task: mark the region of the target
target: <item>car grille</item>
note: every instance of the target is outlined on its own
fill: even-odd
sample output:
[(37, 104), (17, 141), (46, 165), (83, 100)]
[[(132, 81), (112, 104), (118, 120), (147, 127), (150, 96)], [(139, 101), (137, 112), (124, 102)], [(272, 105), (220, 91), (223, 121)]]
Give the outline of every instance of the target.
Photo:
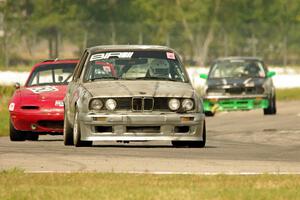
[(154, 98), (144, 97), (133, 97), (132, 100), (132, 108), (131, 106), (132, 111), (152, 111), (154, 106)]
[(22, 106), (21, 109), (26, 110), (38, 110), (39, 108), (39, 106)]
[(220, 88), (210, 88), (206, 91), (209, 93), (211, 92), (214, 93), (221, 93), (237, 95), (242, 94), (260, 94), (264, 93), (264, 88), (262, 87), (231, 87), (233, 88), (228, 88), (224, 89)]
[(123, 97), (125, 98), (119, 97), (121, 98), (114, 98), (117, 102), (117, 106), (116, 110), (130, 110), (136, 112), (159, 111), (169, 111), (168, 102), (169, 98), (165, 97), (131, 97)]
[(261, 87), (236, 87), (232, 88), (229, 88), (225, 90), (226, 93), (233, 94), (243, 94), (241, 93), (248, 94), (262, 94), (264, 91), (265, 90)]
[(47, 128), (56, 129), (63, 129), (63, 127), (64, 121), (58, 120), (56, 121), (52, 120), (54, 121), (50, 120), (39, 120), (38, 123), (39, 126)]

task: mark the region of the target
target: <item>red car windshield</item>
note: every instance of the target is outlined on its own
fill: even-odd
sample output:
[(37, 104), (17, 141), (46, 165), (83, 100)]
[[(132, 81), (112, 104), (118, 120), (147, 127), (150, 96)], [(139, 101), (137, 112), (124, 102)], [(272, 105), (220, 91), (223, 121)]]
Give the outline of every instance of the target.
[(58, 64), (50, 64), (42, 65), (36, 68), (32, 73), (27, 84), (27, 86), (49, 85), (69, 84), (68, 83), (71, 79), (72, 74), (76, 65), (76, 63), (62, 63)]

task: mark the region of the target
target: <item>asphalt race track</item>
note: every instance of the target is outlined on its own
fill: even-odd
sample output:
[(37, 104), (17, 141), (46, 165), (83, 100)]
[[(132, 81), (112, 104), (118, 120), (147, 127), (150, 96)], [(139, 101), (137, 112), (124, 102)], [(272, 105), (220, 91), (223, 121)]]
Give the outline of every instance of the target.
[(300, 174), (300, 102), (278, 102), (278, 114), (275, 116), (264, 116), (260, 110), (244, 112), (219, 113), (214, 117), (207, 118), (207, 144), (206, 148), (199, 149), (195, 148), (174, 148), (169, 143), (163, 142), (148, 142), (124, 144), (116, 143), (95, 143), (93, 147), (83, 147), (79, 148), (63, 146), (62, 136), (44, 136), (40, 137), (40, 141), (34, 142), (29, 141), (23, 142), (10, 142), (8, 137), (4, 137), (0, 138), (0, 170), (14, 168), (23, 169), (28, 172), (50, 172), (55, 171), (62, 172), (85, 171), (113, 172), (164, 173), (221, 173), (232, 174), (241, 173), (245, 174), (260, 173), (295, 173)]

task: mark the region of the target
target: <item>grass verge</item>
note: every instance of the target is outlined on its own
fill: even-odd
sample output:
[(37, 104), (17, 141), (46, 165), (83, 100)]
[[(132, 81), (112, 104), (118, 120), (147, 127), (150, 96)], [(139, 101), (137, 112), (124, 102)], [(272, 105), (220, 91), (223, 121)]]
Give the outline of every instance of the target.
[(192, 199), (257, 199), (271, 200), (278, 199), (300, 199), (300, 175), (264, 175), (242, 176), (214, 175), (216, 176), (190, 175), (162, 175), (140, 174), (97, 173), (72, 173), (66, 174), (62, 173), (36, 174), (24, 173), (18, 170), (0, 172), (0, 199), (70, 199), (74, 200), (79, 199), (155, 199), (163, 200), (166, 199), (183, 199), (187, 200)]
[(300, 100), (300, 88), (290, 88), (288, 89), (276, 89), (276, 95), (278, 96), (276, 96), (278, 101), (295, 100)]
[(9, 133), (8, 128), (9, 130), (9, 119), (8, 102), (9, 100), (13, 94), (14, 90), (15, 90), (13, 86), (0, 86), (0, 124), (0, 136), (7, 136)]

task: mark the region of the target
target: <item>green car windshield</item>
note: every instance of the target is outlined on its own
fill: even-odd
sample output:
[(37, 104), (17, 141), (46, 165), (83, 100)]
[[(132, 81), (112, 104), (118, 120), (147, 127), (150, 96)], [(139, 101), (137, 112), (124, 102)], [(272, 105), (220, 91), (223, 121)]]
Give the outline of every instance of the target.
[(266, 76), (264, 68), (262, 62), (255, 60), (226, 60), (222, 61), (219, 61), (214, 64), (211, 69), (209, 74), (209, 78), (224, 78), (243, 77), (258, 77), (263, 78)]
[(121, 52), (104, 52), (96, 53), (90, 56), (88, 63), (86, 67), (86, 71), (84, 77), (84, 81), (109, 80), (162, 80), (171, 81), (186, 82), (188, 81), (187, 76), (184, 71), (183, 67), (173, 52), (159, 51), (123, 51)]

